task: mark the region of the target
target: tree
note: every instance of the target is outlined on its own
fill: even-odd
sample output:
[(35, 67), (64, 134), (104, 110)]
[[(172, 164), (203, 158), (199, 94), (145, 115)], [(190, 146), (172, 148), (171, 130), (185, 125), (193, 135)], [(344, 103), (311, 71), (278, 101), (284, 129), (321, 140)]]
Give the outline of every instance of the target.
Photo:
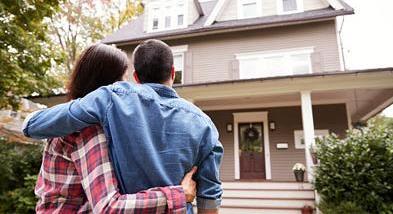
[(120, 28), (125, 23), (142, 12), (143, 8), (141, 1), (137, 0), (74, 0), (62, 2), (60, 12), (50, 19), (50, 28), (53, 38), (59, 46), (59, 48), (64, 52), (65, 60), (57, 69), (62, 72), (65, 79), (72, 70), (73, 65), (82, 50), (86, 48), (87, 46), (100, 40), (105, 36)]
[(53, 88), (59, 85), (50, 73), (50, 69), (54, 62), (61, 59), (53, 55), (52, 44), (47, 35), (47, 26), (45, 19), (55, 13), (59, 4), (58, 0), (41, 0), (37, 1), (29, 0), (20, 0), (16, 1), (8, 0), (1, 0), (0, 3), (0, 108), (10, 107), (14, 108), (18, 108), (19, 99), (23, 96), (29, 95), (34, 92), (41, 94), (49, 94)]

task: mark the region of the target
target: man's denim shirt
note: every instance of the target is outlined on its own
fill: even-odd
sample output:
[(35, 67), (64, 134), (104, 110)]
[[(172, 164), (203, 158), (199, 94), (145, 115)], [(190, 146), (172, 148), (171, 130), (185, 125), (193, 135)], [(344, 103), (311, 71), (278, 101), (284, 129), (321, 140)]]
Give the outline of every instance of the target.
[(102, 87), (82, 98), (41, 111), (28, 120), (27, 124), (23, 131), (26, 136), (42, 139), (67, 135), (90, 125), (100, 123), (104, 129), (110, 149), (110, 153), (122, 193), (133, 193), (153, 187), (173, 185), (179, 185), (183, 177), (194, 165), (198, 166), (198, 171), (195, 177), (198, 185), (197, 194), (197, 208), (212, 209), (219, 208), (221, 201), (222, 189), (219, 177), (219, 170), (224, 149), (218, 139), (218, 133), (216, 128), (209, 117), (192, 104), (179, 97), (173, 89), (159, 84), (147, 84), (137, 85), (126, 82), (118, 82), (113, 85)]

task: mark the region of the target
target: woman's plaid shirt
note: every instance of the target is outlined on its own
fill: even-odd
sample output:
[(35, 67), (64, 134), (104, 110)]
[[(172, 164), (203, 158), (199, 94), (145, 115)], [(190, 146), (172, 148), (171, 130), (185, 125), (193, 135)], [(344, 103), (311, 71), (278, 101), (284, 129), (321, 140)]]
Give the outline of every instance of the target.
[(106, 139), (101, 126), (91, 126), (79, 132), (63, 138), (56, 138), (49, 140), (44, 151), (43, 161), (36, 186), (35, 192), (39, 199), (36, 209), (37, 213), (139, 213), (143, 214), (158, 213), (185, 213), (186, 209), (186, 201), (183, 189), (179, 186), (156, 188), (151, 189), (134, 194), (121, 195), (118, 189), (118, 185), (113, 168), (109, 159), (108, 150)]

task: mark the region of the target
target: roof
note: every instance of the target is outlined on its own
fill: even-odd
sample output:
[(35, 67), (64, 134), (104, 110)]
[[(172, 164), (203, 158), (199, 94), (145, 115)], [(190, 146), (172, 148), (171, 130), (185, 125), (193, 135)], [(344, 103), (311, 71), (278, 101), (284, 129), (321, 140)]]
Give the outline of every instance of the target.
[(301, 13), (282, 15), (277, 15), (247, 19), (224, 21), (216, 21), (210, 25), (205, 25), (216, 5), (218, 1), (214, 0), (212, 1), (200, 2), (200, 4), (203, 14), (191, 25), (186, 28), (150, 33), (146, 33), (144, 30), (144, 17), (142, 14), (112, 34), (106, 37), (102, 42), (109, 44), (116, 44), (120, 45), (137, 43), (144, 40), (153, 38), (165, 40), (166, 39), (190, 37), (202, 35), (247, 30), (270, 27), (302, 23), (323, 20), (339, 16), (352, 14), (354, 13), (354, 9), (340, 0), (333, 0), (342, 4), (342, 8), (336, 9), (331, 6), (323, 9), (308, 11)]
[(286, 76), (265, 77), (263, 78), (241, 79), (232, 80), (218, 81), (211, 82), (197, 83), (176, 85), (173, 87), (177, 89), (181, 88), (185, 88), (199, 86), (217, 85), (224, 84), (228, 84), (246, 82), (259, 82), (273, 80), (292, 79), (296, 79), (314, 77), (336, 76), (353, 75), (368, 73), (376, 73), (390, 71), (393, 75), (393, 67), (389, 67), (385, 68), (378, 68), (368, 69), (354, 70), (338, 71), (326, 72), (318, 73), (302, 74)]

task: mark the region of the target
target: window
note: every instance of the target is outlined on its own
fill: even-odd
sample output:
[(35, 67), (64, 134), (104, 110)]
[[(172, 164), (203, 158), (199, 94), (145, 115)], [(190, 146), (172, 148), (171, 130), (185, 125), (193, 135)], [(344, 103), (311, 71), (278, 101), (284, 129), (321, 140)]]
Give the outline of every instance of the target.
[[(303, 130), (295, 130), (294, 132), (294, 136), (295, 148), (298, 149), (305, 149), (304, 134)], [(329, 130), (315, 130), (315, 138), (321, 138), (325, 136), (329, 135)]]
[(278, 13), (281, 14), (287, 14), (294, 13), (303, 12), (303, 0), (278, 0)]
[(312, 48), (306, 48), (304, 49), (295, 49), (280, 51), (238, 54), (236, 57), (239, 61), (239, 68), (240, 78), (243, 79), (280, 76), (294, 75), (310, 73), (312, 72), (311, 59)]
[(175, 54), (174, 55), (174, 62), (175, 74), (175, 78), (174, 83), (177, 84), (181, 84), (183, 83), (183, 79), (184, 63), (184, 54), (182, 53), (177, 53)]
[(166, 16), (165, 19), (165, 28), (170, 28), (171, 26), (171, 16)]
[(178, 26), (182, 26), (184, 21), (183, 18), (184, 20), (184, 15), (178, 15)]
[(239, 19), (252, 18), (261, 16), (262, 14), (261, 0), (238, 0), (238, 15)]
[(186, 6), (187, 1), (183, 0), (155, 0), (150, 3), (149, 6), (150, 9), (148, 13), (149, 25), (147, 31), (153, 31), (168, 30), (175, 29), (181, 27), (185, 27)]
[(187, 53), (188, 47), (187, 45), (182, 45), (184, 46), (177, 46), (171, 47), (173, 54), (174, 59), (175, 77), (174, 83), (177, 84), (183, 84), (184, 82), (184, 71), (185, 65), (184, 67), (185, 55), (186, 51)]

